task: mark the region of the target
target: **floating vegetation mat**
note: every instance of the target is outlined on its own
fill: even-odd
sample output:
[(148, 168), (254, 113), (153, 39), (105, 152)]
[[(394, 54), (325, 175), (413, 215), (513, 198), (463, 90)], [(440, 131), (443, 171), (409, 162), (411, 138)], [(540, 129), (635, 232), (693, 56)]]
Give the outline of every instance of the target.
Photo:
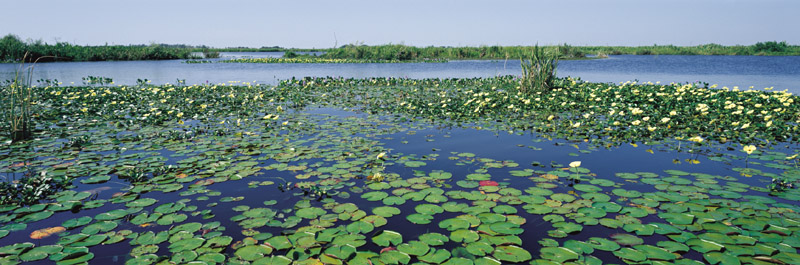
[(95, 263), (294, 264), (792, 264), (800, 264), (800, 192), (794, 188), (800, 178), (795, 138), (798, 115), (795, 97), (784, 93), (713, 90), (686, 85), (627, 84), (621, 85), (583, 83), (574, 79), (570, 88), (531, 94), (514, 93), (517, 82), (513, 77), (481, 79), (421, 80), (395, 79), (290, 79), (275, 87), (244, 83), (192, 86), (37, 87), (34, 140), (19, 143), (3, 142), (0, 151), (0, 169), (7, 192), (0, 207), (0, 264), (27, 262), (67, 264)]

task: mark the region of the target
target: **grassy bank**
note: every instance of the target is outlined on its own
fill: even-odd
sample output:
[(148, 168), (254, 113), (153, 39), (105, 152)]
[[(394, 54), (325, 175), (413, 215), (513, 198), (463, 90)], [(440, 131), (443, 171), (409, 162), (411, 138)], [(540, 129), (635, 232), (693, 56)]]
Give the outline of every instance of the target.
[(0, 40), (0, 61), (5, 62), (20, 62), (27, 51), (28, 55), (27, 60), (34, 61), (41, 58), (40, 62), (47, 61), (120, 61), (143, 60), (187, 59), (192, 58), (192, 50), (188, 48), (170, 47), (163, 45), (140, 45), (136, 46), (132, 45), (126, 46), (119, 45), (87, 46), (74, 45), (64, 42), (59, 42), (55, 44), (47, 44), (40, 41), (34, 41), (24, 42), (14, 35), (7, 35)]
[[(418, 47), (394, 44), (370, 46), (362, 45), (347, 45), (337, 48), (317, 50), (326, 53), (320, 57), (338, 59), (400, 60), (440, 59), (447, 60), (488, 59), (499, 60), (524, 58), (529, 56), (534, 46), (491, 46), (469, 47)], [(770, 42), (760, 42), (753, 45), (747, 45), (725, 46), (717, 44), (708, 44), (693, 46), (660, 45), (646, 46), (572, 46), (567, 44), (552, 46), (541, 46), (548, 52), (558, 54), (560, 59), (582, 59), (589, 55), (595, 55), (599, 56), (628, 54), (635, 55), (764, 55), (769, 56), (792, 55), (800, 55), (800, 46), (789, 45), (785, 42), (768, 41)]]

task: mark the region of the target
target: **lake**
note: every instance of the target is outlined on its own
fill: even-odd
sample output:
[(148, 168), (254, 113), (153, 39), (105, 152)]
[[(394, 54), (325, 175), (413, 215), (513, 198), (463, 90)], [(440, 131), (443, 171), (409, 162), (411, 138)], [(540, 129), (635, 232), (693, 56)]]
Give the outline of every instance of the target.
[[(518, 60), (499, 61), (481, 60), (452, 61), (445, 63), (352, 64), (268, 64), (222, 63), (187, 64), (182, 60), (160, 61), (86, 62), (65, 62), (36, 64), (34, 79), (56, 79), (66, 84), (81, 84), (81, 78), (89, 76), (99, 76), (112, 78), (116, 84), (135, 84), (138, 79), (148, 79), (154, 84), (173, 83), (184, 78), (187, 84), (218, 83), (233, 81), (256, 82), (264, 84), (276, 84), (279, 80), (309, 76), (336, 76), (360, 78), (369, 77), (444, 78), (487, 77), (502, 75), (517, 75), (522, 72)], [(776, 90), (787, 90), (796, 94), (800, 91), (800, 56), (693, 56), (671, 55), (613, 55), (606, 59), (559, 61), (558, 75), (577, 77), (594, 82), (620, 82), (638, 80), (643, 82), (682, 83), (700, 81), (732, 88), (736, 86), (743, 90), (753, 86), (754, 90), (772, 86)], [(250, 57), (280, 57), (282, 52), (236, 52), (220, 54), (223, 59)], [(0, 80), (12, 79), (18, 64), (0, 64)]]
[[(191, 263), (291, 264), (290, 260), (331, 264), (489, 264), (638, 263), (715, 264), (758, 263), (757, 257), (787, 264), (800, 263), (800, 193), (798, 189), (772, 190), (776, 178), (800, 185), (796, 142), (760, 141), (777, 131), (794, 132), (777, 124), (794, 125), (797, 106), (774, 94), (740, 93), (740, 105), (768, 110), (787, 108), (790, 121), (776, 113), (772, 130), (757, 113), (750, 128), (732, 127), (728, 108), (711, 109), (710, 114), (695, 114), (698, 107), (718, 100), (704, 97), (717, 91), (639, 85), (644, 92), (610, 85), (580, 84), (568, 90), (554, 90), (537, 103), (529, 104), (508, 91), (517, 84), (513, 78), (472, 79), (456, 84), (453, 80), (322, 79), (279, 87), (142, 85), (131, 87), (66, 87), (86, 76), (110, 77), (118, 84), (135, 84), (140, 77), (161, 85), (183, 79), (188, 83), (242, 81), (276, 85), (278, 80), (307, 76), (442, 78), (514, 75), (521, 71), (517, 61), (454, 61), (446, 63), (362, 64), (276, 64), (216, 63), (188, 64), (176, 61), (42, 63), (37, 65), (35, 78), (59, 79), (65, 86), (33, 90), (46, 112), (37, 118), (36, 138), (27, 142), (0, 141), (0, 175), (8, 184), (30, 176), (67, 177), (73, 186), (70, 190), (44, 189), (55, 194), (30, 206), (0, 205), (0, 264), (23, 262), (34, 264), (112, 264)], [(675, 56), (613, 56), (607, 59), (560, 62), (560, 74), (597, 82), (645, 81), (717, 83), (720, 87), (800, 89), (798, 57)], [(223, 53), (223, 58), (278, 57), (282, 53)], [(749, 152), (734, 137), (753, 133), (757, 150)], [(578, 100), (571, 96), (604, 92), (609, 102)], [(692, 124), (692, 136), (703, 137), (697, 140), (672, 134), (686, 124)], [(0, 64), (0, 79), (8, 79), (16, 65)], [(686, 106), (645, 102), (665, 89), (658, 102), (689, 102)], [(440, 116), (439, 112), (413, 112), (446, 108), (465, 116)], [(630, 115), (614, 117), (605, 111), (615, 105)], [(592, 117), (582, 106), (595, 105), (604, 112)], [(576, 104), (575, 110), (551, 111), (567, 104)], [(511, 104), (527, 106), (525, 111), (516, 115)], [(713, 136), (731, 136), (727, 141), (715, 142)], [(615, 126), (611, 117), (632, 125)], [(668, 114), (672, 107), (682, 115)], [(486, 108), (481, 115), (475, 105)]]

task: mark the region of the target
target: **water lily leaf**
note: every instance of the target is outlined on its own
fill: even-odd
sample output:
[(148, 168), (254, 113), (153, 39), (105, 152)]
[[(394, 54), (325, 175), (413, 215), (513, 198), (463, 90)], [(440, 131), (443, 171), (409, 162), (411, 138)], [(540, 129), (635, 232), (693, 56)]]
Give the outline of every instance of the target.
[(68, 229), (70, 229), (86, 225), (92, 222), (92, 217), (86, 216), (82, 216), (80, 217), (71, 219), (64, 221), (61, 225)]
[(439, 264), (451, 257), (451, 253), (449, 251), (442, 249), (434, 249), (432, 248), (428, 253), (422, 256), (418, 256), (419, 260), (426, 262), (435, 264)]
[(719, 252), (708, 252), (703, 254), (703, 256), (708, 263), (711, 264), (726, 264), (736, 265), (741, 264), (741, 263), (737, 257), (723, 253)]
[(386, 192), (380, 191), (371, 191), (373, 192), (369, 192), (362, 194), (361, 198), (363, 198), (369, 201), (378, 201), (383, 200), (383, 199), (388, 197), (388, 195)]
[(645, 236), (653, 235), (655, 231), (655, 226), (647, 225), (636, 223), (635, 223), (624, 224), (623, 229), (627, 232), (635, 232), (636, 235)]
[(449, 231), (453, 231), (461, 229), (465, 229), (470, 227), (470, 223), (468, 221), (458, 218), (449, 218), (439, 222), (439, 227), (445, 229)]
[(182, 209), (182, 208), (186, 205), (182, 203), (178, 203), (170, 202), (171, 203), (167, 203), (157, 206), (154, 210), (154, 212), (163, 214), (167, 214), (174, 213)]
[(405, 253), (395, 250), (391, 250), (380, 253), (380, 261), (386, 264), (406, 264), (411, 261), (409, 260), (411, 259), (409, 255)]
[(670, 223), (672, 224), (681, 225), (688, 225), (693, 223), (695, 215), (684, 213), (671, 213), (665, 212), (663, 213), (659, 213), (658, 216)]
[(402, 235), (397, 232), (389, 230), (384, 230), (372, 238), (372, 241), (377, 245), (386, 247), (387, 246), (394, 245), (396, 246), (402, 242)]
[(389, 196), (385, 198), (381, 201), (386, 205), (401, 205), (405, 203), (407, 201), (401, 197), (395, 196)]
[(624, 189), (619, 188), (612, 190), (612, 193), (618, 196), (623, 197), (634, 198), (643, 196), (642, 195), (642, 193), (634, 190), (626, 190)]
[(692, 249), (701, 253), (705, 253), (713, 251), (719, 251), (724, 249), (724, 246), (718, 243), (698, 238), (694, 238), (686, 241), (685, 243), (692, 248)]
[(304, 208), (297, 210), (296, 215), (297, 216), (306, 219), (314, 219), (320, 216), (325, 214), (326, 212), (324, 209), (316, 207), (307, 207), (309, 208)]
[(419, 161), (409, 161), (404, 163), (404, 165), (407, 167), (414, 168), (421, 167), (427, 165), (425, 162)]
[(406, 253), (410, 255), (419, 256), (425, 255), (429, 251), (430, 247), (427, 244), (420, 241), (409, 241), (411, 242), (400, 244), (397, 248), (397, 250)]
[(585, 254), (590, 254), (594, 252), (594, 247), (591, 245), (587, 243), (580, 241), (570, 239), (564, 242), (564, 247), (568, 249), (572, 250), (580, 255)]
[(430, 177), (441, 180), (449, 179), (452, 177), (452, 173), (446, 172), (433, 172), (429, 174)]
[(432, 204), (420, 204), (415, 207), (415, 211), (416, 211), (421, 214), (425, 214), (430, 215), (442, 213), (444, 212), (444, 209), (440, 206)]
[(481, 258), (474, 260), (474, 265), (500, 265), (503, 264), (499, 261), (491, 257), (481, 257)]
[(54, 212), (52, 211), (44, 210), (46, 211), (42, 211), (31, 213), (26, 214), (24, 215), (16, 218), (16, 221), (22, 223), (29, 223), (38, 221), (43, 220), (48, 218), (54, 214)]
[[(276, 236), (269, 239), (264, 243), (266, 243), (271, 247), (277, 250), (282, 250), (287, 249), (292, 247), (292, 244), (286, 236)], [(346, 245), (344, 244), (339, 244), (342, 245)]]
[(618, 233), (617, 234), (613, 234), (610, 236), (614, 241), (620, 245), (625, 246), (630, 246), (639, 245), (644, 243), (644, 240), (636, 236), (630, 234)]
[(523, 229), (519, 227), (519, 225), (508, 222), (496, 222), (498, 223), (493, 223), (490, 225), (490, 229), (495, 232), (504, 235), (517, 235), (523, 233), (524, 231)]
[(494, 249), (491, 245), (485, 242), (477, 241), (479, 242), (472, 242), (468, 244), (467, 243), (466, 250), (471, 254), (477, 256), (484, 256), (490, 254)]
[(665, 249), (649, 245), (637, 245), (632, 247), (640, 251), (645, 253), (647, 259), (654, 260), (660, 260), (669, 261), (674, 260), (680, 256)]
[(118, 226), (118, 222), (104, 221), (100, 221), (102, 222), (97, 222), (92, 224), (85, 227), (81, 230), (81, 233), (88, 234), (95, 234), (99, 232), (107, 232), (112, 230)]
[(234, 254), (235, 255), (243, 260), (248, 261), (254, 261), (272, 253), (273, 249), (272, 247), (265, 245), (249, 245), (238, 249)]
[(603, 238), (595, 237), (591, 237), (585, 242), (587, 243), (594, 248), (598, 250), (609, 251), (614, 251), (620, 248), (619, 244), (613, 241)]
[(347, 225), (347, 231), (351, 233), (367, 233), (371, 232), (374, 228), (374, 226), (370, 223), (369, 223), (362, 221), (357, 221)]
[(602, 191), (602, 188), (593, 185), (585, 184), (576, 184), (572, 187), (576, 190), (588, 193), (593, 193), (597, 192)]
[(126, 206), (129, 207), (146, 207), (154, 204), (158, 201), (156, 199), (148, 198), (142, 198), (137, 200), (126, 203)]
[(111, 177), (107, 175), (103, 175), (99, 176), (94, 176), (89, 178), (83, 179), (80, 182), (84, 184), (95, 184), (107, 182)]
[(417, 224), (428, 224), (433, 220), (433, 216), (425, 214), (415, 213), (407, 216), (406, 217), (407, 220), (412, 223)]
[(430, 246), (439, 246), (444, 244), (445, 243), (450, 241), (448, 237), (443, 235), (439, 233), (426, 233), (419, 236), (419, 240), (425, 243)]
[(76, 252), (74, 253), (69, 255), (57, 261), (56, 264), (61, 265), (66, 265), (79, 264), (90, 261), (90, 260), (94, 258), (94, 254), (90, 252)]
[[(526, 250), (514, 245), (505, 245), (501, 246), (498, 246), (492, 254), (493, 257), (500, 261), (514, 262), (514, 263), (527, 261), (532, 258), (531, 254)], [(566, 255), (570, 257), (566, 257), (560, 256), (558, 255), (566, 254), (559, 249), (553, 253), (543, 247), (542, 252), (542, 257), (551, 257), (566, 258), (566, 260), (572, 260), (570, 255)], [(565, 249), (567, 252), (571, 252), (571, 250)], [(575, 253), (575, 258), (577, 258), (577, 253)]]
[(325, 249), (324, 253), (331, 256), (336, 259), (341, 260), (347, 260), (354, 256), (356, 252), (356, 250), (353, 246), (347, 245), (343, 245), (345, 246), (336, 246)]
[(63, 247), (59, 245), (48, 245), (36, 247), (31, 249), (19, 256), (19, 260), (27, 262), (32, 261), (41, 260), (48, 257), (49, 255), (57, 253), (61, 251)]
[(640, 262), (646, 260), (647, 258), (645, 253), (631, 248), (622, 248), (618, 250), (613, 252), (615, 256), (619, 257), (620, 259), (627, 260), (635, 262)]
[(171, 225), (175, 223), (179, 223), (185, 221), (188, 217), (187, 215), (183, 214), (178, 214), (172, 213), (160, 217), (156, 222), (157, 224), (162, 225)]
[(459, 229), (461, 230), (456, 230), (451, 232), (450, 236), (450, 240), (454, 241), (455, 242), (462, 242), (467, 243), (476, 241), (480, 238), (477, 232), (472, 230), (464, 229)]
[(169, 246), (170, 251), (173, 252), (178, 252), (192, 250), (196, 249), (203, 245), (205, 241), (205, 240), (201, 238), (191, 237), (193, 238), (188, 238), (179, 240), (171, 243)]

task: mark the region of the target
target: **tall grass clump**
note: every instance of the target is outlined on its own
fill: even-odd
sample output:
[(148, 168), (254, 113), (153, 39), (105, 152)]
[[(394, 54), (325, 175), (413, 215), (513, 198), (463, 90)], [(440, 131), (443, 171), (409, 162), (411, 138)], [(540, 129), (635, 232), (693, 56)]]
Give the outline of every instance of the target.
[(522, 76), (520, 82), (520, 90), (525, 93), (536, 91), (546, 91), (554, 88), (557, 80), (556, 73), (558, 61), (558, 54), (550, 53), (546, 52), (545, 49), (535, 45), (532, 50), (529, 59), (520, 58), (522, 69)]
[(6, 124), (2, 125), (8, 132), (12, 142), (17, 142), (26, 140), (31, 138), (32, 134), (32, 112), (31, 108), (34, 103), (33, 92), (31, 84), (34, 67), (39, 58), (29, 66), (25, 67), (25, 61), (29, 54), (25, 54), (21, 63), (15, 73), (14, 79), (0, 87), (3, 100), (1, 105), (3, 106), (2, 115)]

